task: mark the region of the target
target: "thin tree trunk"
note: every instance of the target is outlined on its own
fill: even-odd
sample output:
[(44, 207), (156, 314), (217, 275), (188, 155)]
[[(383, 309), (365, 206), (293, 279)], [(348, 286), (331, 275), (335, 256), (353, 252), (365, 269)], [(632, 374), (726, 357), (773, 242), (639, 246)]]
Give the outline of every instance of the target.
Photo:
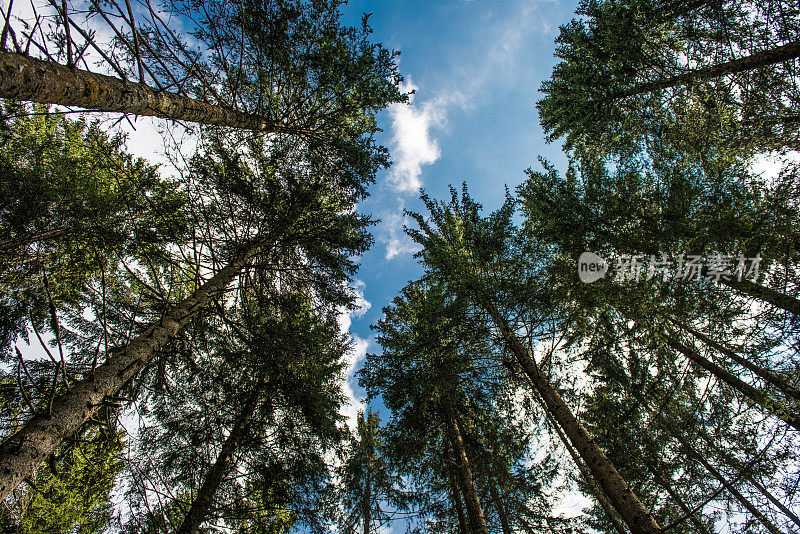
[(752, 372), (756, 375), (775, 387), (787, 396), (800, 401), (800, 390), (790, 384), (770, 371), (754, 364), (741, 356), (730, 348), (718, 342), (696, 329), (673, 318), (669, 318), (671, 322), (721, 353), (730, 358), (738, 364)]
[(775, 410), (767, 395), (716, 364), (705, 358), (695, 350), (687, 346), (671, 334), (665, 333), (662, 335), (668, 345), (683, 354), (692, 362), (742, 394), (749, 399), (763, 408), (772, 415), (781, 419), (794, 428), (800, 431), (800, 418), (797, 414), (789, 413), (785, 410)]
[(196, 534), (209, 513), (216, 493), (226, 473), (232, 462), (234, 453), (237, 451), (241, 437), (245, 434), (257, 403), (264, 380), (260, 379), (254, 391), (238, 415), (230, 432), (222, 446), (216, 460), (206, 475), (201, 486), (196, 495), (189, 510), (176, 534)]
[(713, 477), (717, 479), (734, 498), (757, 519), (773, 534), (781, 534), (780, 530), (761, 512), (732, 484), (700, 454), (697, 451), (683, 436), (664, 421), (660, 413), (655, 413), (663, 428), (664, 427), (672, 437), (678, 441), (686, 452), (688, 456), (699, 462)]
[[(456, 512), (459, 528), (459, 534), (467, 534), (466, 518), (465, 518), (463, 506), (461, 499), (461, 494), (454, 474), (452, 465), (448, 465), (447, 467), (454, 507)], [(445, 456), (448, 460), (450, 456), (448, 449), (445, 452)], [(454, 466), (456, 460), (452, 460)]]
[(505, 510), (494, 480), (490, 474), (488, 482), (491, 498), (497, 512), (503, 534), (512, 534), (512, 533)]
[(663, 487), (674, 501), (676, 502), (687, 518), (691, 520), (696, 530), (702, 534), (710, 534), (706, 526), (701, 519), (696, 516), (694, 511), (690, 509), (679, 494), (673, 489), (672, 484), (659, 473), (657, 469), (647, 463), (648, 468), (653, 475), (656, 483)]
[(613, 94), (611, 98), (623, 98), (663, 89), (689, 84), (726, 75), (747, 71), (795, 59), (800, 57), (800, 41), (796, 41), (770, 50), (758, 52), (746, 57), (720, 64), (690, 71), (684, 74), (665, 79), (641, 83), (630, 89)]
[(20, 54), (0, 51), (0, 97), (40, 103), (82, 107), (91, 110), (126, 113), (214, 125), (268, 132), (299, 133), (293, 129), (280, 126), (258, 116), (218, 105), (211, 104), (165, 91), (159, 91), (141, 83), (137, 83), (37, 59)]
[(720, 283), (747, 295), (770, 304), (776, 307), (787, 311), (795, 315), (800, 316), (800, 300), (791, 296), (781, 293), (770, 288), (745, 279), (741, 280), (728, 280), (720, 279)]
[(485, 309), (489, 312), (507, 347), (515, 356), (545, 403), (548, 411), (552, 414), (584, 461), (592, 474), (632, 532), (637, 533), (663, 533), (662, 529), (599, 447), (569, 409), (558, 392), (541, 372), (525, 346), (512, 331), (496, 309), (484, 304)]
[(550, 412), (539, 395), (535, 395), (543, 406), (546, 416), (553, 427), (562, 443), (570, 455), (583, 478), (589, 486), (590, 490), (603, 509), (610, 523), (619, 534), (627, 534), (625, 527), (622, 523), (600, 487), (579, 456), (559, 425)]
[(741, 473), (744, 479), (753, 485), (758, 491), (778, 508), (783, 514), (794, 522), (800, 528), (800, 518), (792, 510), (787, 507), (778, 499), (765, 487), (755, 479), (753, 475), (749, 473), (749, 469), (741, 464), (736, 458), (716, 445), (711, 437), (704, 431), (698, 428), (697, 431), (698, 435), (727, 462)]
[(69, 227), (63, 227), (58, 229), (48, 230), (35, 235), (19, 238), (13, 238), (0, 241), (0, 250), (8, 250), (17, 248), (38, 242), (48, 241), (62, 237), (74, 232), (74, 229)]
[(371, 514), (371, 481), (369, 469), (367, 469), (366, 475), (365, 488), (362, 505), (363, 509), (363, 534), (370, 534)]
[(455, 453), (457, 478), (464, 497), (470, 526), (470, 533), (475, 534), (488, 534), (488, 529), (480, 502), (478, 498), (472, 475), (470, 466), (455, 413), (449, 400), (445, 398), (442, 402), (442, 409), (447, 432)]
[(166, 313), (161, 320), (153, 324), (118, 353), (111, 356), (88, 377), (75, 383), (68, 392), (53, 401), (51, 414), (43, 413), (34, 416), (18, 431), (0, 444), (0, 500), (4, 499), (42, 462), (67, 438), (75, 434), (101, 407), (106, 398), (112, 397), (145, 366), (151, 364), (157, 352), (185, 327), (213, 298), (224, 293), (227, 287), (241, 271), (262, 249), (263, 245), (253, 245), (247, 251), (218, 272), (191, 295)]

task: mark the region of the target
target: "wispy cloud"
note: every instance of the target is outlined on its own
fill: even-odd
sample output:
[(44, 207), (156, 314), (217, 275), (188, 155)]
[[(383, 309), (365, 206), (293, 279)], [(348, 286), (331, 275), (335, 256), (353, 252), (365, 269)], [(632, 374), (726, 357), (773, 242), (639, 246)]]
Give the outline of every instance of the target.
[[(422, 185), (420, 177), (423, 166), (435, 163), (441, 155), (437, 140), (432, 136), (431, 129), (443, 124), (448, 103), (439, 98), (434, 98), (419, 106), (415, 102), (416, 95), (412, 94), (408, 103), (392, 105), (389, 109), (392, 122), (392, 133), (391, 147), (394, 163), (388, 179), (398, 193), (416, 193)], [(404, 92), (417, 91), (419, 88), (409, 80), (401, 87)]]
[(366, 356), (370, 342), (349, 331), (354, 317), (358, 318), (363, 316), (371, 307), (371, 303), (364, 298), (365, 283), (356, 279), (353, 289), (355, 296), (356, 310), (342, 310), (339, 315), (339, 324), (340, 332), (349, 336), (352, 342), (352, 347), (345, 357), (345, 368), (342, 387), (346, 398), (345, 402), (340, 409), (340, 413), (345, 417), (349, 428), (353, 430), (356, 425), (357, 414), (365, 408), (363, 402), (356, 396), (350, 381), (354, 379), (355, 370), (360, 361)]
[[(403, 225), (409, 221), (402, 215), (407, 199), (423, 186), (425, 169), (433, 165), (441, 158), (442, 150), (437, 135), (446, 129), (448, 116), (456, 109), (467, 109), (476, 105), (496, 88), (513, 85), (515, 78), (526, 72), (523, 52), (533, 39), (538, 39), (552, 31), (539, 10), (539, 2), (524, 2), (507, 10), (508, 15), (500, 20), (488, 22), (481, 41), (472, 43), (457, 60), (450, 75), (433, 91), (423, 90), (409, 78), (402, 89), (417, 91), (406, 104), (394, 104), (389, 109), (392, 136), (390, 146), (394, 164), (388, 175), (387, 184), (395, 198), (391, 207), (379, 215), (383, 221), (378, 233), (378, 241), (386, 245), (385, 259), (391, 260), (405, 254), (416, 252), (419, 248), (403, 233)], [(473, 53), (479, 48), (480, 54)]]
[[(385, 258), (389, 261), (402, 254), (413, 254), (419, 250), (419, 245), (411, 240), (402, 228), (410, 222), (407, 216), (397, 213), (386, 213), (382, 220), (384, 224), (383, 231), (378, 240), (386, 244), (386, 249)], [(402, 203), (402, 199), (398, 202)]]

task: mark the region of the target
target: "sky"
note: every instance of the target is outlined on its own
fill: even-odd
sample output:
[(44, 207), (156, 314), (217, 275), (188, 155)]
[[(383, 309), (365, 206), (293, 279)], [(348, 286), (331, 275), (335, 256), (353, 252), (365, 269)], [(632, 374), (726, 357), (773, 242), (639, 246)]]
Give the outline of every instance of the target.
[[(572, 19), (577, 1), (541, 0), (494, 0), (380, 1), (352, 0), (343, 9), (343, 23), (358, 26), (363, 13), (370, 13), (373, 40), (400, 52), (399, 68), (405, 79), (403, 89), (414, 92), (408, 104), (396, 104), (379, 114), (379, 142), (390, 149), (394, 166), (379, 174), (368, 199), (361, 203), (358, 210), (381, 220), (374, 228), (375, 246), (360, 259), (361, 266), (355, 284), (360, 309), (342, 315), (340, 326), (352, 336), (353, 345), (345, 388), (351, 403), (343, 410), (352, 426), (357, 412), (364, 407), (364, 391), (359, 388), (355, 375), (368, 352), (380, 352), (369, 326), (381, 319), (383, 310), (405, 284), (419, 277), (422, 271), (413, 255), (415, 247), (403, 232), (404, 210), (423, 211), (419, 196), (420, 187), (437, 200), (449, 197), (449, 187), (467, 183), (471, 195), (489, 211), (502, 205), (506, 185), (511, 191), (524, 179), (524, 169), (537, 166), (541, 155), (563, 169), (565, 161), (558, 142), (546, 145), (535, 106), (542, 81), (549, 77), (556, 60), (553, 54), (558, 27)], [(164, 161), (161, 134), (166, 123), (158, 119), (138, 118), (130, 125), (123, 122), (118, 126), (128, 133), (128, 150), (155, 163)], [(563, 511), (580, 508), (586, 501), (575, 493), (560, 507)], [(371, 405), (386, 419), (388, 415), (377, 400)]]
[[(379, 174), (369, 197), (358, 210), (381, 221), (373, 228), (375, 246), (363, 256), (355, 285), (360, 309), (341, 318), (342, 330), (350, 330), (354, 343), (346, 385), (351, 402), (344, 412), (353, 423), (364, 395), (353, 375), (363, 362), (366, 353), (379, 351), (369, 327), (382, 317), (382, 310), (406, 283), (419, 277), (421, 270), (413, 256), (416, 247), (404, 233), (404, 210), (423, 211), (419, 196), (420, 187), (437, 200), (449, 197), (449, 187), (468, 183), (470, 194), (489, 211), (502, 205), (507, 185), (511, 191), (524, 179), (524, 169), (537, 166), (539, 155), (564, 168), (559, 142), (546, 145), (535, 106), (542, 81), (548, 78), (556, 61), (553, 54), (558, 27), (572, 19), (577, 1), (541, 0), (493, 0), (381, 1), (353, 0), (343, 7), (343, 24), (358, 26), (364, 13), (371, 13), (372, 40), (399, 52), (399, 68), (405, 79), (402, 89), (414, 92), (408, 104), (395, 104), (379, 114), (379, 142), (390, 149), (394, 166)], [(173, 135), (180, 129), (161, 119), (142, 117), (116, 123), (126, 134), (129, 151), (154, 163), (163, 163), (163, 172), (169, 175), (171, 167), (163, 155), (163, 132), (171, 128)], [(25, 2), (14, 13), (32, 22), (33, 14)], [(92, 25), (101, 41), (111, 38), (110, 28)], [(191, 139), (184, 139), (183, 153), (195, 146)], [(42, 2), (38, 11), (47, 11), (49, 7)]]
[[(449, 198), (449, 187), (468, 183), (470, 194), (488, 210), (496, 209), (503, 203), (506, 185), (512, 190), (524, 179), (524, 169), (537, 166), (540, 155), (564, 168), (560, 142), (546, 145), (535, 106), (542, 81), (549, 77), (556, 60), (553, 54), (558, 27), (571, 19), (577, 3), (546, 0), (494, 2), (483, 0), (448, 0), (435, 2), (413, 1), (376, 2), (352, 1), (344, 8), (344, 23), (357, 24), (363, 13), (373, 13), (369, 19), (375, 41), (400, 52), (399, 67), (405, 79), (403, 88), (415, 91), (408, 104), (395, 104), (379, 115), (379, 124), (383, 131), (378, 140), (390, 149), (394, 166), (379, 175), (369, 198), (358, 207), (361, 212), (371, 214), (382, 221), (374, 228), (375, 246), (362, 257), (357, 286), (361, 308), (343, 320), (355, 342), (348, 388), (355, 401), (346, 413), (354, 417), (364, 396), (351, 372), (361, 367), (366, 352), (380, 352), (369, 326), (382, 318), (382, 311), (406, 283), (419, 277), (421, 270), (413, 254), (416, 245), (403, 233), (404, 209), (420, 212), (419, 188), (438, 200)], [(379, 401), (373, 401), (373, 408), (380, 409)]]

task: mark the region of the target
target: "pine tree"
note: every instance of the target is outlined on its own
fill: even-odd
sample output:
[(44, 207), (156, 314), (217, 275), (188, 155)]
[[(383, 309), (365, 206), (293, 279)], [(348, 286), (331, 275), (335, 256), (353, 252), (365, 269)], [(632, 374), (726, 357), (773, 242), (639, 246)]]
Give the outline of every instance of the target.
[(364, 412), (358, 412), (356, 432), (349, 440), (346, 446), (344, 460), (337, 470), (340, 485), (337, 489), (337, 500), (343, 507), (339, 523), (343, 531), (352, 534), (359, 533), (368, 534), (376, 529), (375, 525), (382, 525), (391, 520), (390, 509), (403, 511), (407, 505), (401, 478), (394, 472), (385, 455), (385, 442), (378, 414), (370, 410), (365, 417)]
[(568, 148), (588, 147), (602, 153), (626, 154), (661, 142), (693, 154), (701, 147), (714, 146), (733, 154), (797, 146), (796, 110), (798, 95), (791, 78), (800, 53), (797, 5), (783, 0), (760, 2), (629, 0), (622, 2), (587, 0), (580, 3), (577, 13), (580, 17), (561, 27), (555, 55), (562, 60), (542, 87), (545, 97), (538, 103), (542, 124), (551, 141), (565, 136)]
[[(487, 532), (491, 524), (486, 520), (497, 514), (494, 525), (503, 528), (545, 528), (550, 520), (569, 531), (569, 523), (551, 517), (549, 505), (539, 492), (548, 483), (549, 459), (534, 463), (528, 454), (528, 436), (507, 420), (516, 412), (504, 390), (506, 382), (496, 376), (495, 356), (488, 332), (479, 315), (471, 313), (464, 300), (456, 296), (447, 286), (424, 281), (410, 283), (384, 312), (386, 316), (375, 326), (383, 353), (369, 355), (360, 379), (371, 396), (380, 394), (393, 416), (386, 429), (388, 449), (401, 474), (406, 474), (413, 483), (412, 490), (424, 493), (416, 507), (437, 518), (437, 530), (450, 531), (462, 527), (471, 532)], [(462, 502), (465, 520), (461, 521)], [(488, 512), (490, 505), (494, 510), (491, 516)]]
[[(339, 379), (344, 354), (348, 347), (338, 330), (334, 313), (312, 308), (310, 298), (293, 289), (277, 295), (262, 285), (254, 286), (240, 308), (227, 309), (222, 320), (210, 328), (203, 327), (181, 343), (183, 358), (166, 366), (162, 375), (152, 376), (155, 393), (142, 399), (142, 410), (152, 422), (142, 429), (129, 475), (132, 481), (131, 500), (141, 514), (136, 513), (127, 527), (134, 531), (149, 520), (147, 510), (155, 507), (161, 524), (172, 523), (171, 532), (199, 532), (202, 527), (224, 526), (263, 532), (286, 531), (296, 523), (314, 532), (323, 531), (327, 520), (325, 489), (330, 475), (322, 457), (341, 439), (339, 408), (343, 400)], [(153, 499), (153, 493), (172, 495), (171, 499)]]
[[(460, 199), (454, 189), (450, 203), (439, 203), (423, 195), (429, 214), (429, 220), (418, 214), (411, 214), (419, 228), (408, 230), (409, 235), (424, 247), (419, 254), (432, 274), (446, 281), (463, 298), (468, 298), (483, 312), (496, 330), (504, 346), (512, 355), (530, 381), (536, 395), (540, 397), (589, 468), (611, 503), (631, 529), (647, 532), (661, 532), (661, 528), (604, 453), (573, 414), (558, 391), (543, 372), (518, 333), (520, 327), (514, 326), (503, 312), (506, 305), (516, 306), (531, 292), (524, 288), (517, 277), (524, 279), (528, 277), (523, 263), (515, 259), (514, 238), (515, 231), (511, 222), (513, 203), (510, 199), (496, 212), (484, 218), (480, 214), (480, 206), (468, 196), (466, 187)], [(536, 314), (537, 322), (551, 311), (548, 307), (528, 311)]]

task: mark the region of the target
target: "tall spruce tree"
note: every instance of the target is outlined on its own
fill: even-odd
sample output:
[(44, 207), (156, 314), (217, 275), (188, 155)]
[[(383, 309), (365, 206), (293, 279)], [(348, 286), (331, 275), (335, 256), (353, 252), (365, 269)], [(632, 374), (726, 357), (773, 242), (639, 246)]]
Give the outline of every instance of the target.
[[(537, 335), (537, 328), (547, 324), (555, 310), (547, 304), (541, 292), (536, 292), (533, 285), (526, 287), (520, 280), (527, 284), (541, 264), (533, 261), (526, 266), (525, 245), (514, 238), (516, 232), (511, 221), (514, 202), (509, 198), (498, 211), (486, 217), (480, 215), (481, 206), (470, 198), (465, 187), (461, 197), (452, 189), (450, 202), (440, 203), (423, 195), (429, 213), (427, 218), (415, 213), (410, 214), (419, 228), (408, 230), (409, 235), (424, 247), (419, 254), (432, 275), (446, 282), (463, 298), (468, 299), (487, 317), (505, 348), (509, 351), (550, 413), (560, 426), (613, 506), (632, 530), (644, 532), (661, 532), (661, 528), (630, 487), (574, 414), (536, 360), (520, 332), (524, 327), (530, 335)], [(525, 304), (525, 311), (518, 309), (521, 304)], [(539, 306), (531, 307), (537, 301)]]
[(556, 56), (562, 60), (541, 87), (545, 96), (538, 104), (542, 125), (551, 141), (566, 135), (566, 147), (623, 155), (662, 142), (688, 153), (696, 153), (699, 147), (716, 147), (730, 154), (797, 147), (797, 88), (793, 80), (800, 51), (800, 13), (794, 3), (782, 0), (759, 2), (643, 0), (617, 1), (585, 0), (578, 5), (578, 18), (562, 26), (556, 42)]
[[(341, 96), (321, 107), (301, 89), (280, 93), (297, 117), (318, 127), (331, 126), (330, 135), (312, 136), (303, 143), (294, 138), (249, 137), (250, 156), (232, 154), (227, 165), (198, 160), (197, 167), (215, 168), (208, 183), (218, 194), (234, 202), (226, 206), (237, 207), (230, 222), (219, 218), (214, 205), (209, 212), (208, 193), (203, 191), (193, 197), (195, 219), (193, 229), (195, 237), (203, 240), (203, 248), (185, 255), (194, 263), (184, 267), (194, 281), (194, 289), (170, 306), (163, 302), (159, 319), (144, 328), (136, 328), (136, 334), (87, 379), (79, 381), (53, 403), (52, 416), (34, 417), (4, 443), (0, 463), (4, 466), (0, 484), (0, 496), (5, 496), (66, 438), (80, 428), (106, 397), (113, 396), (143, 368), (153, 363), (159, 351), (214, 299), (220, 297), (237, 276), (252, 264), (269, 265), (268, 254), (279, 250), (294, 254), (300, 252), (292, 246), (306, 247), (304, 253), (324, 271), (336, 271), (346, 275), (352, 267), (340, 267), (336, 259), (355, 250), (346, 247), (363, 237), (364, 218), (349, 213), (354, 203), (365, 195), (365, 185), (372, 180), (376, 171), (388, 164), (386, 150), (376, 145), (371, 135), (377, 130), (373, 114), (388, 103), (404, 99), (396, 87), (400, 80), (391, 56), (377, 45), (368, 44), (363, 34), (340, 28), (333, 3), (316, 20), (328, 29), (329, 44), (339, 41), (336, 64), (344, 68), (328, 70), (312, 62), (320, 57), (312, 53), (308, 63), (293, 57), (291, 80), (313, 85), (319, 82), (332, 91), (344, 84), (354, 91), (336, 91)], [(291, 57), (290, 48), (298, 44), (291, 40), (267, 49), (281, 57)], [(238, 162), (250, 158), (258, 173), (240, 173)], [(269, 19), (269, 10), (252, 19), (282, 27), (280, 20)], [(225, 151), (225, 142), (212, 132), (212, 150)], [(314, 238), (300, 228), (307, 223), (313, 227)], [(338, 220), (354, 231), (339, 233)], [(301, 17), (313, 8), (307, 6), (293, 16)], [(264, 87), (277, 82), (282, 74), (274, 72), (275, 78)], [(314, 239), (332, 239), (332, 247)], [(233, 223), (235, 231), (225, 234)], [(314, 71), (314, 64), (325, 72)], [(255, 99), (267, 96), (262, 91)], [(356, 248), (363, 251), (361, 241)]]

